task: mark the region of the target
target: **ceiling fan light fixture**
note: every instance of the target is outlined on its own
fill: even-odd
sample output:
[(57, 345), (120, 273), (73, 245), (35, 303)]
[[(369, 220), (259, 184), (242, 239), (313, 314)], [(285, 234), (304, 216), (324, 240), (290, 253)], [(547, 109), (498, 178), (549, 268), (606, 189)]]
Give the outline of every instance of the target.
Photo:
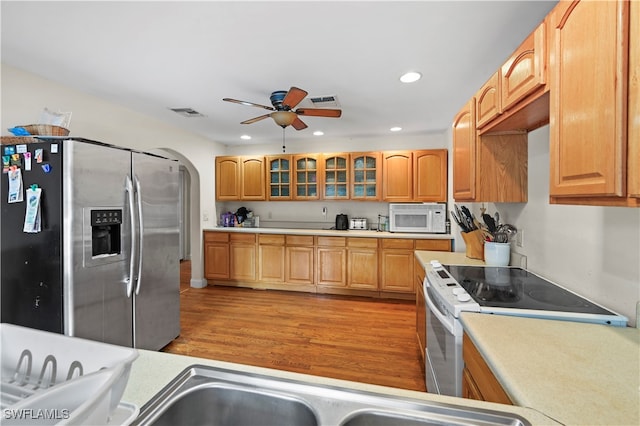
[(250, 140), (252, 139), (250, 135), (242, 135), (239, 137), (243, 140)]
[(400, 81), (404, 83), (412, 83), (417, 81), (422, 77), (421, 73), (412, 71), (406, 73), (400, 77)]
[(314, 131), (313, 134), (315, 136), (320, 136), (324, 135), (324, 132), (320, 131)]
[(392, 132), (398, 132), (402, 130), (402, 128), (397, 126), (395, 127), (391, 127), (389, 130)]
[(271, 114), (272, 119), (280, 126), (284, 128), (292, 124), (298, 116), (294, 112), (288, 111), (276, 111)]

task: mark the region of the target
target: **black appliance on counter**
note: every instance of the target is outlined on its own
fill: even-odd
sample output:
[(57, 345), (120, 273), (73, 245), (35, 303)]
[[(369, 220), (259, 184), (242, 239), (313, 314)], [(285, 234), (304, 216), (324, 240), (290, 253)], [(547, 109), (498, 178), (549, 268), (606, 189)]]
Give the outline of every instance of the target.
[(349, 228), (349, 220), (347, 215), (345, 214), (338, 214), (336, 217), (335, 229), (338, 230), (348, 230)]

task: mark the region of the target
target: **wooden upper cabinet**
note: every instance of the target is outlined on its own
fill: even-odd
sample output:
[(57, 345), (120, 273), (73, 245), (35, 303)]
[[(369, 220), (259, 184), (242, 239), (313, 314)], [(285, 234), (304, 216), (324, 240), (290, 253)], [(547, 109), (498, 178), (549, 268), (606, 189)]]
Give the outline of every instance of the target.
[(294, 188), (293, 199), (298, 200), (316, 200), (320, 198), (320, 188), (322, 184), (322, 176), (320, 166), (320, 159), (321, 155), (317, 154), (301, 154), (292, 156), (293, 161), (294, 179)]
[(500, 72), (501, 100), (502, 108), (506, 110), (537, 89), (545, 85), (545, 61), (546, 55), (545, 32), (545, 23), (543, 22), (533, 31), (503, 65)]
[(391, 202), (405, 202), (413, 200), (413, 178), (412, 174), (413, 164), (411, 151), (390, 151), (382, 153), (383, 157), (383, 200)]
[(337, 200), (349, 200), (349, 179), (350, 175), (349, 170), (350, 161), (348, 152), (338, 154), (325, 154), (322, 158), (323, 187), (322, 196), (324, 199)]
[(630, 18), (629, 53), (629, 85), (628, 122), (629, 126), (628, 133), (628, 163), (627, 167), (628, 179), (628, 196), (635, 198), (640, 204), (640, 169), (640, 2), (635, 1), (630, 3)]
[(502, 103), (500, 85), (500, 69), (492, 75), (492, 76), (481, 88), (477, 93), (475, 97), (476, 107), (476, 127), (479, 129), (502, 113)]
[(216, 192), (216, 200), (238, 200), (240, 197), (240, 178), (241, 161), (239, 157), (223, 156), (218, 156), (215, 160)]
[(255, 157), (241, 157), (240, 182), (240, 187), (241, 191), (240, 196), (241, 200), (266, 200), (265, 187), (265, 157)]
[(476, 195), (475, 179), (476, 171), (476, 137), (475, 114), (475, 101), (473, 97), (458, 113), (455, 117), (453, 123), (453, 196), (455, 200), (460, 201), (474, 200)]
[(553, 11), (551, 71), (550, 181), (550, 196), (605, 196), (624, 197), (626, 187), (627, 109), (629, 2), (621, 0), (601, 2), (582, 1), (570, 3), (562, 1)]
[(527, 202), (528, 172), (528, 149), (527, 136), (525, 132), (513, 132), (502, 134), (477, 135), (475, 125), (475, 102), (473, 97), (454, 118), (453, 129), (453, 197), (457, 201), (496, 202)]
[(291, 155), (275, 155), (266, 157), (267, 189), (267, 198), (270, 201), (285, 200), (291, 200), (292, 166)]
[(350, 184), (351, 182), (350, 191), (351, 199), (356, 200), (364, 200), (377, 201), (381, 199), (382, 165), (382, 156), (380, 152), (366, 152), (364, 153), (350, 153), (350, 165), (351, 173)]
[(417, 201), (434, 202), (446, 202), (447, 198), (447, 149), (441, 149), (439, 150), (425, 150), (413, 152), (413, 200)]
[(264, 157), (253, 157), (249, 156), (245, 157), (233, 156), (218, 156), (215, 160), (216, 192), (216, 200), (224, 201), (229, 200), (265, 200), (265, 161)]

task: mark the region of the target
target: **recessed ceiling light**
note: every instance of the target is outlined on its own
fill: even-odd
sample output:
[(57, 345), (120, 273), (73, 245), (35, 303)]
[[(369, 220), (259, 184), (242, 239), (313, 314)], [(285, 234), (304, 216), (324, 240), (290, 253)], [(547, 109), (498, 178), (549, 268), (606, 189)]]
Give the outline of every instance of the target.
[(244, 140), (250, 140), (251, 138), (251, 136), (247, 135), (242, 135), (240, 138)]
[(400, 127), (396, 127), (398, 126), (390, 128), (390, 131), (395, 132), (401, 131), (403, 129)]
[(411, 83), (417, 81), (422, 77), (421, 73), (411, 71), (413, 72), (408, 72), (403, 75), (400, 77), (400, 81), (404, 83)]
[(324, 132), (320, 131), (314, 131), (313, 134), (315, 136), (320, 136), (324, 135)]

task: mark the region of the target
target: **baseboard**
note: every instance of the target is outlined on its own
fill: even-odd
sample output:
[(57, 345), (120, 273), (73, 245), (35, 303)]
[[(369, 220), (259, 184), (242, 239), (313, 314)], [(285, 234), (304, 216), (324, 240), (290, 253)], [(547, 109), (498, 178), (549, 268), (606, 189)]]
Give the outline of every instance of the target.
[(203, 278), (204, 279), (191, 279), (190, 282), (190, 287), (195, 288), (202, 288), (207, 287), (207, 280)]

